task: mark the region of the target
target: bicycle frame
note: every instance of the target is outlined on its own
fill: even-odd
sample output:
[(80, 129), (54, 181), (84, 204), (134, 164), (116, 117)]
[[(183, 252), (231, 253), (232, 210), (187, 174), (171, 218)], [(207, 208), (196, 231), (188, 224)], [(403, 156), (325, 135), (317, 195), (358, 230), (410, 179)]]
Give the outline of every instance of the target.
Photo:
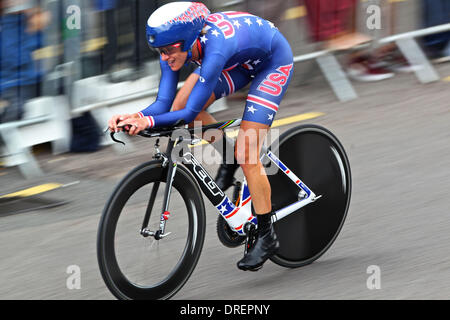
[[(257, 225), (257, 218), (252, 215), (251, 206), (251, 197), (245, 177), (240, 191), (239, 204), (234, 204), (229, 198), (217, 185), (208, 172), (194, 156), (190, 151), (183, 153), (182, 157), (184, 166), (192, 173), (199, 185), (202, 191), (234, 231), (241, 235), (245, 235), (246, 231), (244, 227), (247, 222)], [(280, 220), (301, 208), (319, 199), (322, 196), (316, 196), (314, 192), (305, 185), (274, 153), (269, 150), (264, 150), (261, 159), (266, 156), (281, 170), (283, 171), (292, 182), (296, 184), (299, 189), (299, 200), (275, 212), (272, 218), (273, 223)], [(170, 195), (172, 182), (177, 166), (177, 164), (170, 156), (164, 160), (168, 160), (168, 172), (167, 181), (164, 199), (165, 199), (161, 217), (161, 223), (160, 227), (161, 233), (164, 237), (164, 232), (165, 220), (164, 215), (167, 211)], [(236, 215), (237, 211), (243, 212), (249, 218), (243, 224), (242, 220), (242, 215)], [(171, 141), (168, 146), (168, 150), (172, 151), (175, 141)]]
[(295, 175), (288, 167), (269, 150), (267, 150), (265, 154), (275, 165), (287, 175), (289, 179), (295, 183), (298, 187), (300, 191), (299, 194), (299, 201), (293, 203), (283, 208), (276, 211), (272, 220), (275, 222), (281, 219), (303, 207), (313, 202), (322, 197), (322, 195), (316, 196), (314, 192), (309, 189), (302, 181), (302, 180)]

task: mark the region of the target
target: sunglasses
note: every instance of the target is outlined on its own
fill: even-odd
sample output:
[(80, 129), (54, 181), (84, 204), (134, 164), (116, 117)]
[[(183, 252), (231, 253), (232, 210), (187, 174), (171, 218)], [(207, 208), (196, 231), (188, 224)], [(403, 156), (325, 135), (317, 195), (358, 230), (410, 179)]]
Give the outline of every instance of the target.
[(155, 48), (160, 55), (164, 54), (167, 55), (173, 54), (173, 53), (177, 51), (177, 49), (181, 47), (181, 43), (177, 43), (163, 47)]

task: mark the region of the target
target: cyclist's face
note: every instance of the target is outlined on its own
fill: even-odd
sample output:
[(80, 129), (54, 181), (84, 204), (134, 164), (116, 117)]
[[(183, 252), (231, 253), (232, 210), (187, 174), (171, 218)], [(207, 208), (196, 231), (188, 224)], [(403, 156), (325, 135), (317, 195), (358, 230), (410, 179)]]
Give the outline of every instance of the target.
[(187, 56), (187, 52), (185, 52), (181, 51), (181, 45), (179, 44), (174, 44), (176, 45), (171, 45), (163, 47), (157, 48), (157, 49), (160, 54), (163, 61), (167, 61), (169, 66), (173, 71), (177, 71), (181, 69), (182, 65), (183, 66)]

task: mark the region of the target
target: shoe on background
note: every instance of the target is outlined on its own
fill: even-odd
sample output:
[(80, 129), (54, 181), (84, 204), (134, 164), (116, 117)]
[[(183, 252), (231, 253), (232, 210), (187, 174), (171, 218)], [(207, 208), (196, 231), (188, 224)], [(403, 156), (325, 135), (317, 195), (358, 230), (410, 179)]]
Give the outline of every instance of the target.
[(428, 56), (432, 63), (437, 64), (448, 62), (450, 62), (450, 41), (449, 43), (444, 50), (437, 50), (431, 51), (431, 49), (428, 53)]
[(370, 82), (379, 81), (391, 78), (394, 76), (394, 73), (384, 67), (380, 62), (372, 57), (366, 55), (362, 55), (351, 59), (347, 67), (347, 73), (350, 78), (354, 80), (365, 82)]

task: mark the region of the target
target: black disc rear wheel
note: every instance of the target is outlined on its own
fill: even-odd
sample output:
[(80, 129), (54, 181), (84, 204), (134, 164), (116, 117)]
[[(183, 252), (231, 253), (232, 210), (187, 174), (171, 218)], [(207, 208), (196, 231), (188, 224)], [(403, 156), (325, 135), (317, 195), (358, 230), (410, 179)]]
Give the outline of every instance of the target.
[[(312, 263), (327, 251), (335, 240), (341, 229), (345, 220), (349, 206), (351, 193), (351, 173), (348, 159), (342, 146), (338, 140), (331, 132), (324, 128), (316, 125), (302, 125), (289, 130), (280, 136), (279, 143), (270, 148), (287, 167), (309, 187), (320, 199), (292, 213), (274, 224), (275, 231), (280, 242), (280, 248), (277, 254), (270, 258), (273, 262), (286, 267), (298, 267)], [(273, 210), (277, 210), (299, 200), (299, 188), (279, 169), (276, 174), (268, 176), (271, 185)]]

